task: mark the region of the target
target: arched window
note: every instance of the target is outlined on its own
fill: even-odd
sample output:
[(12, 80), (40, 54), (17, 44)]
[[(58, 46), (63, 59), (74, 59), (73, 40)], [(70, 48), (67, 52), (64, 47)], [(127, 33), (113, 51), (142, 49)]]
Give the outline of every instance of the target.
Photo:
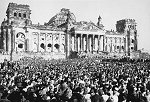
[(15, 11), (14, 16), (17, 17), (17, 13)]
[(57, 49), (59, 49), (59, 44), (55, 44), (54, 47)]
[(18, 48), (23, 48), (23, 44), (18, 44)]
[(19, 13), (19, 17), (21, 17), (21, 13)]
[(19, 32), (18, 34), (17, 32), (16, 38), (20, 38), (18, 37), (25, 39), (25, 35), (21, 32)]
[(44, 49), (45, 49), (44, 43), (41, 43), (40, 47)]

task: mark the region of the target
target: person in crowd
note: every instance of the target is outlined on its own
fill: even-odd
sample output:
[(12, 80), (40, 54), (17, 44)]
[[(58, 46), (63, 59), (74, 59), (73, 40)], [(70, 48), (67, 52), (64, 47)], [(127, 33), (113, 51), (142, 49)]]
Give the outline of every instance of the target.
[(71, 100), (70, 98), (70, 102), (85, 102), (85, 98), (83, 94), (83, 89), (82, 89), (79, 87), (77, 87), (75, 91), (72, 95)]
[(91, 102), (104, 102), (104, 100), (102, 96), (100, 95), (99, 94), (97, 89), (94, 89), (94, 94), (95, 95), (91, 96)]
[(85, 102), (91, 102), (91, 96), (89, 92), (88, 91), (88, 87), (85, 87), (84, 89), (84, 93), (83, 93), (85, 100)]

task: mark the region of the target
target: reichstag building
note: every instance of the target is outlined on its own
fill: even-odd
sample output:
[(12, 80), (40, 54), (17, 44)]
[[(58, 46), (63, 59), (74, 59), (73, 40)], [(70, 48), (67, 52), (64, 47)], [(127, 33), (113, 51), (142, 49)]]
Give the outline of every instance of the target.
[(12, 56), (12, 58), (29, 55), (46, 55), (47, 58), (65, 58), (69, 56), (71, 52), (83, 53), (88, 54), (97, 54), (106, 53), (123, 56), (131, 56), (131, 54), (137, 51), (137, 36), (136, 23), (134, 19), (126, 19), (118, 20), (116, 23), (116, 30), (106, 30), (105, 31), (104, 26), (101, 22), (102, 18), (101, 17), (97, 17), (97, 22), (96, 24), (90, 21), (91, 22), (83, 21), (76, 21), (76, 17), (75, 16), (69, 9), (63, 8), (46, 23), (42, 25), (40, 24), (32, 24), (31, 18), (30, 17), (31, 11), (29, 5), (18, 4), (14, 3), (9, 3), (6, 13), (7, 19), (3, 19), (5, 20), (1, 23), (1, 49), (6, 53)]

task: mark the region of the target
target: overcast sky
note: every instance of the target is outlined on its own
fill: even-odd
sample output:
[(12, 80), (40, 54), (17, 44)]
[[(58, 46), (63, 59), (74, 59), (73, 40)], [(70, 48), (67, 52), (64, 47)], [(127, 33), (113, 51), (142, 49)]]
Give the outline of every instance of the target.
[(0, 23), (2, 22), (5, 17), (6, 19), (6, 10), (9, 3), (12, 2), (20, 4), (27, 4), (30, 6), (31, 12), (31, 19), (34, 24), (41, 23), (39, 24), (44, 24), (44, 22), (48, 22), (52, 16), (59, 12), (61, 8), (68, 8), (76, 16), (76, 20), (79, 21), (91, 21), (95, 23), (97, 22), (97, 19), (99, 15), (102, 17), (102, 22), (105, 27), (105, 29), (109, 30), (114, 29), (112, 30), (116, 30), (115, 27), (116, 21), (127, 18), (134, 19), (135, 19), (137, 23), (138, 37), (138, 49), (140, 49), (144, 48), (145, 50), (150, 52), (150, 0), (0, 0)]

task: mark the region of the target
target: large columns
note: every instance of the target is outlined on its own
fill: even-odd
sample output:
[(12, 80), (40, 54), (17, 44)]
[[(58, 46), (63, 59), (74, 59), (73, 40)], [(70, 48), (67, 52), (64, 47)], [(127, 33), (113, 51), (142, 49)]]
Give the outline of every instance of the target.
[(100, 35), (98, 35), (98, 54), (100, 50)]
[(86, 44), (87, 46), (86, 42), (87, 38), (86, 40), (86, 34), (84, 34), (83, 37), (83, 50), (85, 53), (86, 49)]
[(61, 52), (61, 33), (59, 33), (59, 52)]
[(115, 44), (114, 40), (115, 42), (114, 37), (112, 37), (112, 52), (115, 52), (115, 47), (114, 44), (115, 46), (114, 42)]
[(80, 44), (80, 50), (82, 53), (83, 49), (83, 34), (80, 35), (80, 41), (81, 39)]
[(114, 41), (115, 39), (115, 45), (114, 52), (118, 51), (117, 50), (117, 38), (115, 36)]
[(103, 35), (96, 35), (90, 34), (92, 35), (87, 35), (87, 51), (91, 52), (92, 54), (94, 51), (98, 52), (99, 51), (103, 51), (104, 49), (104, 39)]
[(74, 51), (77, 51), (77, 34), (74, 34)]
[(91, 51), (93, 54), (94, 50), (93, 52), (94, 48), (94, 35), (92, 33), (91, 42)]
[(10, 59), (12, 62), (13, 57), (12, 59), (13, 50), (14, 52), (15, 41), (14, 43), (15, 39), (13, 27), (11, 27), (11, 32), (10, 30), (11, 38), (11, 47), (10, 51), (11, 49), (10, 54)]
[(14, 46), (13, 48), (14, 44), (14, 40), (13, 42), (14, 38), (14, 37), (13, 33), (14, 35), (13, 26), (11, 26), (11, 27), (7, 29), (7, 50), (9, 54), (11, 54), (13, 50)]
[(70, 47), (72, 51), (77, 51), (77, 44), (78, 46), (77, 42), (78, 44), (77, 40), (78, 42), (77, 34), (72, 34), (70, 38), (70, 45), (71, 43)]
[(71, 51), (75, 51), (75, 35), (73, 33), (71, 36)]
[(89, 48), (89, 52), (91, 52), (92, 48), (91, 49), (92, 45), (91, 47), (92, 43), (92, 38), (90, 36), (92, 35), (89, 35), (88, 38), (88, 42), (89, 46), (88, 44)]
[(89, 35), (87, 33), (86, 38), (86, 51), (89, 52), (89, 45), (88, 47), (89, 43), (88, 38)]
[(29, 51), (29, 39), (26, 39), (25, 42), (25, 51)]
[(81, 38), (79, 37), (79, 33), (77, 36), (77, 51), (80, 52), (81, 48), (80, 50), (81, 46), (80, 48), (81, 44), (80, 46), (81, 42)]
[(97, 54), (99, 50), (99, 35), (93, 35), (95, 36), (94, 39), (94, 50)]
[(78, 42), (79, 44), (78, 35), (76, 33), (76, 51), (78, 52), (79, 51), (79, 47), (77, 46), (79, 45)]
[(79, 34), (75, 34), (74, 37), (74, 41), (71, 42), (74, 42), (74, 50), (72, 51), (76, 51), (79, 52), (80, 50), (80, 39)]
[(39, 49), (39, 43), (40, 39), (39, 41), (40, 37), (40, 35), (41, 34), (37, 33), (37, 40), (38, 38), (37, 47), (37, 52), (41, 51)]
[(104, 51), (104, 37), (105, 36), (101, 35), (99, 37), (99, 51)]
[(93, 53), (93, 35), (89, 35), (88, 41), (89, 47), (89, 52)]
[(122, 50), (121, 46), (121, 42), (122, 44), (121, 38), (119, 38), (119, 53), (121, 53), (121, 48)]
[(124, 38), (124, 52), (126, 55), (126, 38), (124, 36), (123, 40)]
[(83, 34), (79, 33), (74, 35), (76, 36), (74, 38), (76, 39), (74, 41), (75, 51), (80, 52), (84, 52), (85, 51), (90, 52), (88, 51), (92, 52), (93, 50), (93, 39), (91, 34), (90, 36), (87, 34)]
[(108, 38), (110, 39), (110, 52), (114, 52), (112, 50), (112, 37)]
[(130, 31), (131, 30), (127, 31), (127, 37), (126, 35), (127, 41), (127, 47), (126, 45), (127, 51), (127, 55), (130, 56)]
[(81, 34), (81, 51), (84, 52), (87, 50), (87, 46), (86, 48), (87, 44), (86, 42), (87, 42), (86, 34), (85, 36), (85, 34)]
[(134, 38), (135, 40), (134, 45), (134, 49), (136, 52), (138, 48), (137, 44), (138, 45), (137, 33), (137, 29), (135, 32), (134, 30)]
[(8, 28), (7, 31), (7, 50), (9, 54), (11, 51), (11, 29)]
[(7, 38), (6, 33), (7, 35), (6, 30), (7, 29), (3, 29), (3, 47), (4, 51), (6, 51), (6, 47), (7, 47), (6, 43), (7, 39), (6, 36)]
[(92, 47), (93, 47), (92, 52), (93, 54), (95, 51), (95, 44), (96, 46), (95, 39), (96, 35), (92, 35), (92, 44), (93, 42)]
[(102, 35), (85, 34), (77, 33), (78, 34), (73, 34), (75, 35), (71, 37), (72, 45), (70, 48), (72, 48), (73, 51), (82, 52), (86, 51), (87, 52), (93, 53), (94, 51), (98, 52), (99, 51), (103, 51), (104, 49), (104, 36)]

